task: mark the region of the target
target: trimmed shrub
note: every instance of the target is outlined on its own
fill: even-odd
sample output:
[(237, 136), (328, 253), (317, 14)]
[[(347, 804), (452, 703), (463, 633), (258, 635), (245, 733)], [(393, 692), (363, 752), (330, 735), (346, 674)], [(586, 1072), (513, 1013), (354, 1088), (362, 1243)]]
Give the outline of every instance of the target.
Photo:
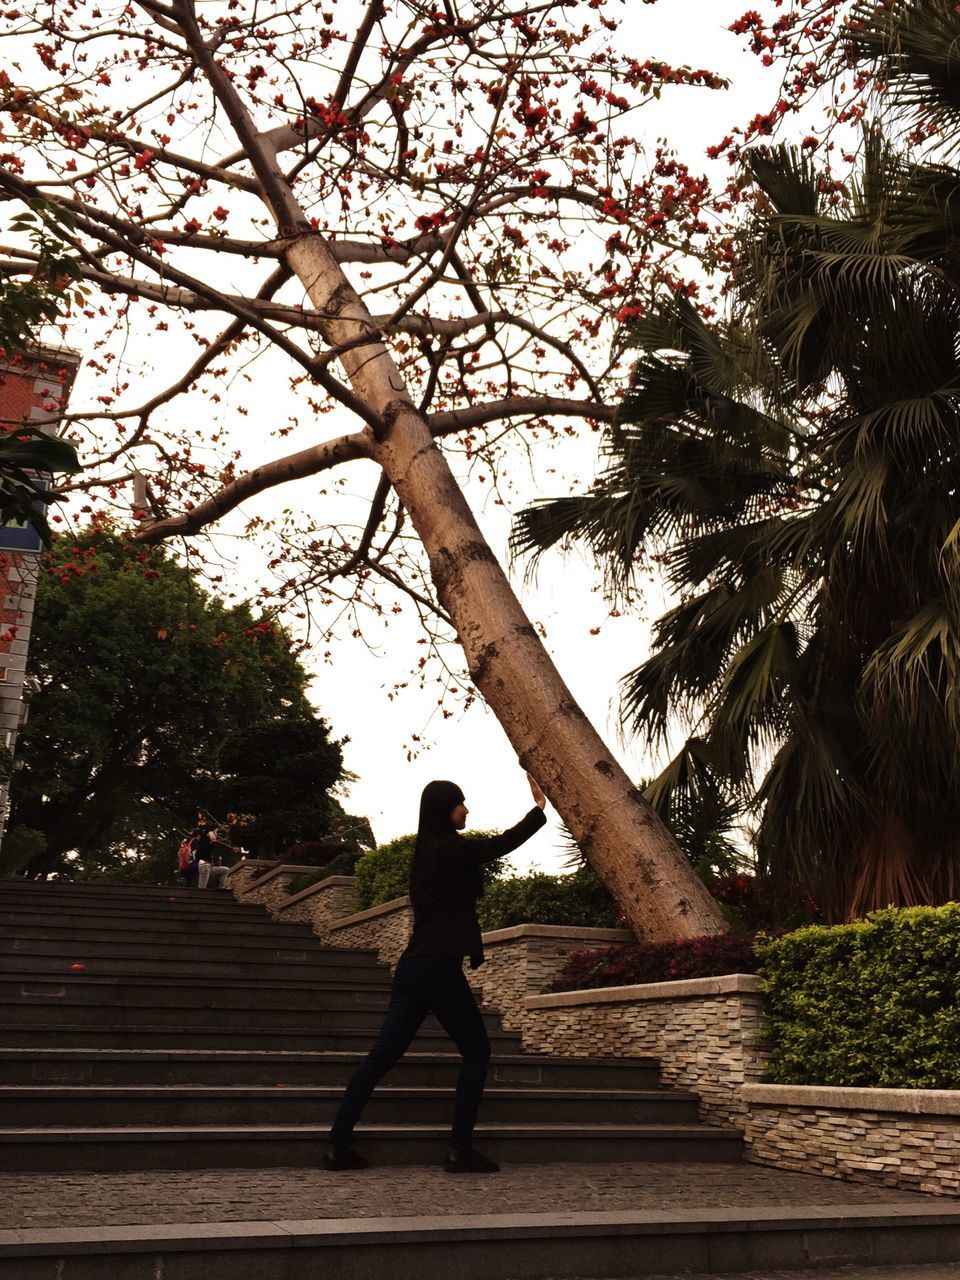
[(357, 865), (364, 852), (361, 849), (342, 853), (331, 859), (322, 870), (323, 874), (321, 878), (332, 876), (353, 876)]
[(504, 877), (488, 885), (478, 905), (479, 922), (484, 930), (493, 930), (529, 923), (605, 928), (617, 927), (621, 919), (618, 907), (595, 873), (587, 867), (566, 875), (550, 875), (538, 873), (520, 877)]
[(960, 1087), (960, 903), (938, 907), (888, 908), (852, 925), (806, 927), (758, 945), (765, 1002), (771, 1025), (773, 1052), (768, 1078), (775, 1082), (817, 1085), (954, 1089)]
[(355, 866), (355, 899), (358, 912), (408, 894), (410, 869), (416, 837), (414, 833), (396, 839), (363, 854)]
[(730, 933), (722, 935), (658, 943), (622, 945), (572, 952), (548, 990), (557, 992), (676, 980), (736, 973), (755, 973), (760, 962), (754, 951), (754, 935)]

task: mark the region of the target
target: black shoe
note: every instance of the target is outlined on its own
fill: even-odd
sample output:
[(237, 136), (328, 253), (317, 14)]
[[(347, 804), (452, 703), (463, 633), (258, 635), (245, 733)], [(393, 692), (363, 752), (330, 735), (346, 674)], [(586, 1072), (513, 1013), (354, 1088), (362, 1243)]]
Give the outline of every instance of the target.
[(444, 1164), (445, 1171), (451, 1173), (493, 1173), (501, 1171), (499, 1164), (472, 1148), (465, 1149), (451, 1149), (446, 1158)]
[(363, 1157), (351, 1148), (330, 1148), (323, 1153), (322, 1162), (325, 1169), (329, 1171), (360, 1170), (367, 1168), (369, 1164), (368, 1160)]

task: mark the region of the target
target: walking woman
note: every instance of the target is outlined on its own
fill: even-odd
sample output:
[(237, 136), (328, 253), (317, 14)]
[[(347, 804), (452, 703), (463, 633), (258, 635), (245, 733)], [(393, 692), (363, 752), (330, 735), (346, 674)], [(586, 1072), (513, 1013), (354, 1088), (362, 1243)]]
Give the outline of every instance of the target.
[(516, 826), (497, 836), (466, 839), (459, 834), (464, 829), (468, 812), (461, 788), (449, 781), (431, 781), (422, 792), (417, 836), (411, 870), (410, 889), (414, 918), (412, 935), (395, 971), (387, 1013), (375, 1044), (350, 1079), (332, 1127), (323, 1163), (328, 1170), (362, 1169), (369, 1163), (351, 1147), (353, 1129), (377, 1083), (403, 1056), (427, 1014), (432, 1012), (463, 1057), (456, 1088), (450, 1148), (443, 1167), (449, 1172), (498, 1172), (498, 1164), (472, 1148), (473, 1130), (485, 1082), (490, 1046), (483, 1020), (463, 971), (463, 957), (469, 956), (472, 969), (484, 963), (476, 905), (482, 886), (481, 864), (513, 852), (545, 824), (545, 798), (537, 782), (527, 774), (535, 806)]

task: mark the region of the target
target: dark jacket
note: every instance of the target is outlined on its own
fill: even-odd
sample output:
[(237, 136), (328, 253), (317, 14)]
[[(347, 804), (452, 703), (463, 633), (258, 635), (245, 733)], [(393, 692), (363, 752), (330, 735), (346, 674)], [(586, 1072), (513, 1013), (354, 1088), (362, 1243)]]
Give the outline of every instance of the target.
[(547, 822), (540, 807), (534, 807), (518, 824), (499, 835), (466, 839), (453, 830), (417, 847), (411, 868), (410, 891), (414, 915), (413, 933), (404, 954), (461, 957), (469, 955), (474, 968), (484, 961), (476, 906), (482, 887), (481, 864), (512, 853)]
[(203, 830), (198, 836), (194, 844), (193, 855), (195, 860), (201, 860), (213, 863), (217, 861), (217, 843), (212, 839), (209, 830)]

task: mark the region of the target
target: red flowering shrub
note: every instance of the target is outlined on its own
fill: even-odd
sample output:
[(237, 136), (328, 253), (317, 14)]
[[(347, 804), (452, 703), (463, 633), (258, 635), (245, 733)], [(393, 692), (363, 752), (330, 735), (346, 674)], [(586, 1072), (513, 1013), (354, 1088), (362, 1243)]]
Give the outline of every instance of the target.
[(760, 965), (753, 948), (755, 935), (730, 933), (661, 943), (618, 945), (572, 953), (548, 990), (556, 992), (674, 980), (734, 973), (755, 973)]

